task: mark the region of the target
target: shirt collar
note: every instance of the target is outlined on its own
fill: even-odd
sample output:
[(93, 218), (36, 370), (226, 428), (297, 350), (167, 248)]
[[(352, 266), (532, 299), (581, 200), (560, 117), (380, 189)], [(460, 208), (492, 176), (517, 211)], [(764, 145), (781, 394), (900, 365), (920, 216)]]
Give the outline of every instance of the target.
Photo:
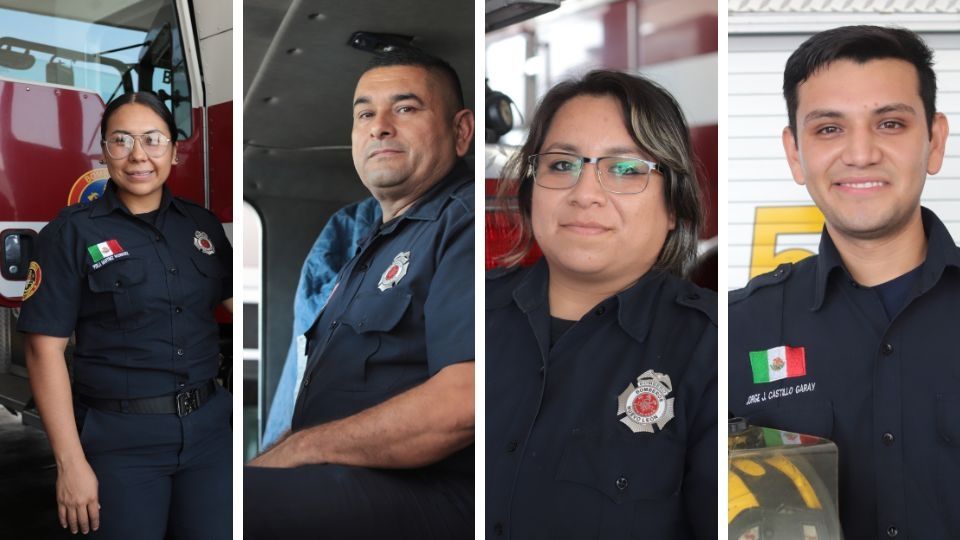
[[(949, 232), (939, 218), (927, 208), (921, 206), (921, 216), (925, 234), (927, 238), (927, 252), (920, 278), (921, 294), (933, 287), (940, 278), (946, 268), (950, 266), (960, 268), (960, 253)], [(848, 274), (839, 253), (825, 226), (822, 232), (816, 267), (816, 278), (813, 302), (810, 311), (817, 311), (823, 304), (830, 275), (836, 269)]]
[[(115, 211), (120, 211), (129, 215), (132, 215), (120, 199), (116, 192), (117, 187), (114, 181), (109, 179), (104, 189), (103, 195), (94, 202), (91, 217), (98, 217), (107, 215)], [(172, 206), (182, 213), (186, 214), (186, 210), (183, 208), (182, 203), (173, 196), (165, 183), (162, 187), (162, 195), (160, 204), (158, 209), (162, 214), (168, 208)]]
[[(639, 342), (643, 342), (653, 321), (656, 305), (659, 299), (660, 291), (667, 274), (661, 270), (651, 269), (632, 286), (603, 301), (601, 304), (608, 305), (607, 309), (614, 309), (612, 303), (616, 303), (618, 323), (624, 330)], [(524, 314), (548, 305), (548, 286), (549, 272), (545, 259), (541, 258), (521, 280), (513, 292), (513, 299)]]
[(411, 209), (387, 223), (382, 232), (386, 233), (391, 231), (396, 227), (396, 223), (409, 219), (432, 221), (438, 219), (444, 208), (446, 201), (454, 191), (464, 184), (473, 180), (473, 175), (466, 163), (462, 160), (458, 160), (447, 174), (416, 201)]

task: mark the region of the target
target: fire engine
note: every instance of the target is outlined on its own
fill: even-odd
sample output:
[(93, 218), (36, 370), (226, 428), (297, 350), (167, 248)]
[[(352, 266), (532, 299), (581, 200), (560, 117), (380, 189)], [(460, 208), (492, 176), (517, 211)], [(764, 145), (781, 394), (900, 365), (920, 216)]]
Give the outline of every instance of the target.
[[(0, 405), (22, 415), (24, 423), (40, 426), (27, 380), (22, 337), (14, 330), (31, 254), (39, 230), (65, 206), (101, 197), (109, 175), (101, 160), (99, 122), (106, 103), (127, 91), (154, 91), (174, 113), (178, 130), (178, 163), (166, 183), (175, 195), (201, 203), (217, 215), (232, 239), (232, 12), (230, 0), (77, 0), (69, 2), (50, 0), (0, 0), (0, 247)], [(222, 315), (219, 319), (229, 367), (230, 316)]]

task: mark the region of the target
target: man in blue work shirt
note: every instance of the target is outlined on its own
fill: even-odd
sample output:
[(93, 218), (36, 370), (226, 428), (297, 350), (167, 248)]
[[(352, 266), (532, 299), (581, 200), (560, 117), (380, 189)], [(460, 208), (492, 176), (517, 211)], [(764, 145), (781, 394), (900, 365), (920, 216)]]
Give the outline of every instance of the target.
[(846, 538), (960, 538), (960, 413), (960, 367), (955, 354), (957, 310), (960, 303), (960, 253), (944, 224), (919, 202), (925, 178), (941, 169), (948, 132), (947, 119), (935, 109), (936, 84), (930, 49), (913, 33), (902, 29), (863, 26), (832, 29), (809, 38), (787, 61), (783, 85), (790, 122), (783, 132), (783, 144), (794, 180), (805, 187), (826, 219), (818, 255), (756, 278), (729, 297), (729, 410), (755, 424), (826, 437), (836, 442), (839, 449), (839, 511)]
[(356, 256), (345, 266), (325, 307), (307, 334), (307, 361), (294, 410), (291, 433), (249, 464), (244, 473), (245, 536), (253, 538), (344, 537), (469, 537), (473, 530), (473, 364), (474, 222), (473, 173), (461, 160), (470, 148), (474, 126), (473, 113), (464, 107), (458, 76), (446, 63), (419, 51), (406, 49), (376, 57), (359, 80), (353, 102), (353, 158), (360, 178), (380, 204), (384, 220), (362, 244)]

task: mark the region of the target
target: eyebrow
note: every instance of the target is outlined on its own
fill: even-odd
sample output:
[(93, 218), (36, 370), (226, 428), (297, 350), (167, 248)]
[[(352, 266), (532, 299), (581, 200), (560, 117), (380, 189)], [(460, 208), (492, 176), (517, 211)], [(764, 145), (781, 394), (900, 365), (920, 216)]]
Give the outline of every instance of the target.
[[(624, 147), (614, 147), (605, 149), (601, 156), (596, 157), (627, 155), (640, 155), (641, 153), (640, 148), (623, 146)], [(560, 151), (572, 153), (580, 155), (581, 151), (576, 146), (566, 143), (559, 142), (561, 143), (554, 143), (544, 148), (542, 152)]]
[[(424, 101), (416, 94), (411, 92), (412, 93), (405, 93), (392, 95), (390, 99), (391, 103), (396, 103), (409, 100), (412, 100), (416, 102), (420, 105), (424, 105)], [(358, 96), (353, 103), (354, 108), (355, 107), (362, 104), (368, 104), (372, 103), (372, 98), (368, 96)]]
[[(117, 129), (110, 132), (110, 134), (123, 134), (134, 135), (134, 133), (126, 130), (121, 129)], [(141, 135), (151, 133), (159, 133), (163, 134), (162, 130), (157, 128), (153, 128), (143, 132), (138, 135)]]
[[(872, 111), (871, 115), (882, 115), (894, 112), (899, 112), (913, 115), (917, 114), (915, 109), (910, 105), (903, 103), (892, 103), (877, 108)], [(845, 114), (837, 110), (823, 109), (816, 109), (804, 116), (804, 123), (815, 120), (822, 119), (837, 119), (844, 118)]]

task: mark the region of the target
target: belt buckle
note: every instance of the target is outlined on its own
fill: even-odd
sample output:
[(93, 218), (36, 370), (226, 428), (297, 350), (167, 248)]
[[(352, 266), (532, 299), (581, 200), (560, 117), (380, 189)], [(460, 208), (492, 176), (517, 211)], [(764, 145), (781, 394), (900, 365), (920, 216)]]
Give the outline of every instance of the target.
[(197, 389), (193, 389), (187, 391), (181, 392), (176, 395), (176, 402), (177, 414), (179, 417), (183, 417), (195, 411), (199, 408), (199, 393)]

